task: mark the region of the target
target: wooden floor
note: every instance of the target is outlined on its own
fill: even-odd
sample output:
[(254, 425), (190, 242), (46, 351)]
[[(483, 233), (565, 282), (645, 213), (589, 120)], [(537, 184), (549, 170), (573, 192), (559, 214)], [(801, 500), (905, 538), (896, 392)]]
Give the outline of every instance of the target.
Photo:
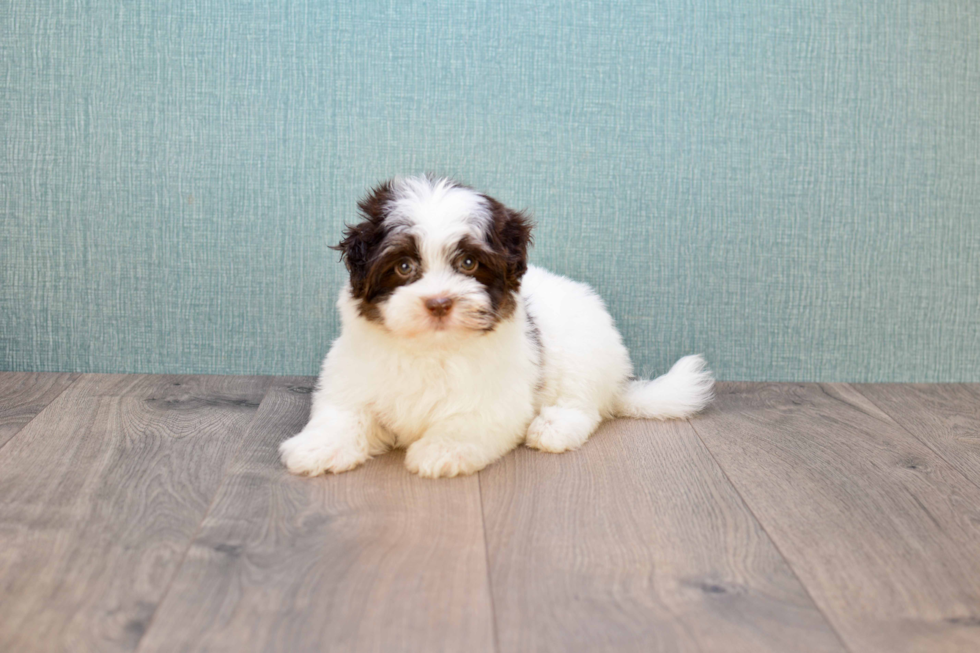
[(522, 448), (475, 477), (424, 481), (403, 470), (403, 454), (391, 453), (345, 475), (308, 479), (289, 476), (277, 461), (277, 444), (304, 426), (313, 378), (90, 375), (0, 373), (0, 651), (461, 651), (775, 651), (980, 652), (980, 385), (721, 384), (715, 406), (691, 422), (607, 422), (580, 451), (555, 456)]

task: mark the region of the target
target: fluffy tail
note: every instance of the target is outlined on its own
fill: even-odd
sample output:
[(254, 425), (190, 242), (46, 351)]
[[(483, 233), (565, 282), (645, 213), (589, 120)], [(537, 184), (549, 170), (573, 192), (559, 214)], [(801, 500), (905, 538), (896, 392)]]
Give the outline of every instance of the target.
[(691, 355), (682, 358), (673, 365), (669, 372), (653, 380), (636, 380), (631, 382), (619, 399), (616, 412), (618, 416), (651, 419), (681, 419), (691, 416), (706, 407), (713, 397), (714, 379), (701, 355)]

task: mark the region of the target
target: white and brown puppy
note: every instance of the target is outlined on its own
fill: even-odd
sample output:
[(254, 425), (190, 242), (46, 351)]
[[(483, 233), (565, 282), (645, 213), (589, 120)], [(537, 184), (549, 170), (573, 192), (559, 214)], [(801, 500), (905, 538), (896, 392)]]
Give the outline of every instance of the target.
[(292, 473), (312, 475), (347, 471), (395, 446), (407, 448), (406, 467), (427, 478), (475, 473), (522, 443), (550, 453), (579, 448), (604, 418), (619, 416), (662, 419), (687, 417), (703, 408), (712, 396), (713, 380), (700, 356), (683, 357), (667, 374), (652, 381), (633, 380), (631, 362), (617, 330), (601, 299), (587, 286), (525, 263), (531, 228), (527, 216), (469, 188), (447, 179), (419, 177), (396, 179), (379, 185), (359, 205), (363, 221), (348, 228), (339, 247), (351, 275), (338, 300), (343, 330), (324, 361), (306, 428), (280, 445), (281, 459)]

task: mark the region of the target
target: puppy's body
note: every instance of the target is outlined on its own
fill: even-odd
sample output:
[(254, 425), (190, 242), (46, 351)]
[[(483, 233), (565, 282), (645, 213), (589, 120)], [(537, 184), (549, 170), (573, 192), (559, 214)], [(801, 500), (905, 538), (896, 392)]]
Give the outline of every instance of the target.
[(530, 228), (523, 214), (508, 210), (494, 200), (446, 180), (414, 178), (384, 184), (360, 205), (366, 221), (350, 229), (341, 247), (352, 274), (338, 301), (343, 330), (324, 361), (308, 424), (303, 432), (281, 444), (282, 459), (291, 472), (311, 475), (345, 471), (393, 447), (407, 448), (406, 467), (428, 478), (477, 472), (523, 442), (540, 450), (559, 452), (580, 447), (603, 419), (616, 416), (663, 418), (685, 417), (701, 409), (711, 397), (712, 380), (699, 357), (685, 357), (666, 375), (654, 381), (631, 381), (632, 365), (618, 331), (599, 297), (587, 286), (525, 264)]

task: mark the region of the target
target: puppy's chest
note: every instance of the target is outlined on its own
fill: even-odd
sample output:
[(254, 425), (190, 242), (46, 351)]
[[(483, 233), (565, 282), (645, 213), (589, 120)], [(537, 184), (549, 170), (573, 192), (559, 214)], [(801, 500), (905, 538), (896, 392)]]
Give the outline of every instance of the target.
[(520, 377), (519, 370), (512, 370), (483, 361), (450, 360), (406, 363), (402, 361), (389, 361), (376, 376), (378, 382), (374, 389), (372, 403), (377, 417), (385, 427), (395, 435), (400, 446), (405, 446), (420, 437), (434, 424), (489, 409), (506, 401), (505, 395), (525, 383)]

